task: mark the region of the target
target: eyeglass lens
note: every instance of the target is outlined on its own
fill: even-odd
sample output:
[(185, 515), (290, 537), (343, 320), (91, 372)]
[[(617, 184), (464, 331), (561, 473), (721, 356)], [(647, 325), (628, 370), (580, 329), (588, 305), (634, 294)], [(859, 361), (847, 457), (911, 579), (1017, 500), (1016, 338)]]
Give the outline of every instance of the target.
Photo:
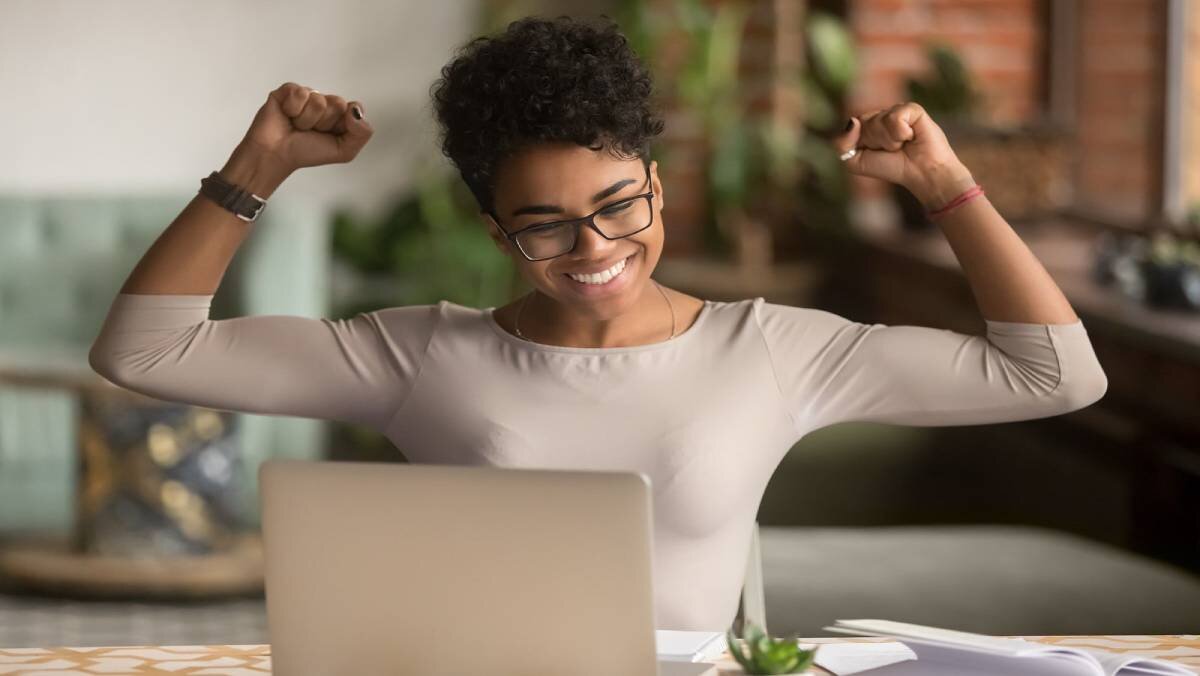
[[(594, 216), (594, 224), (608, 239), (616, 239), (631, 235), (644, 229), (650, 225), (653, 216), (649, 197), (638, 197), (619, 202), (609, 206)], [(586, 224), (579, 222), (567, 222), (549, 226), (545, 228), (533, 227), (517, 235), (515, 240), (528, 257), (536, 259), (549, 258), (564, 254), (574, 248), (579, 231)]]

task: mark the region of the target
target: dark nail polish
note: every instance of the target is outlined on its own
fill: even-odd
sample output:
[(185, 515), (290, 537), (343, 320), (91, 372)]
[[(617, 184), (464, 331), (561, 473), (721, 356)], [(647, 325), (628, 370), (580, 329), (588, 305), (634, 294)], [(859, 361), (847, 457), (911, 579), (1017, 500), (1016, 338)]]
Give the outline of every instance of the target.
[(352, 114), (355, 119), (362, 120), (363, 116), (358, 106), (352, 106)]
[(844, 131), (848, 132), (849, 131), (853, 128), (854, 122), (853, 118), (849, 118), (846, 125), (844, 129)]

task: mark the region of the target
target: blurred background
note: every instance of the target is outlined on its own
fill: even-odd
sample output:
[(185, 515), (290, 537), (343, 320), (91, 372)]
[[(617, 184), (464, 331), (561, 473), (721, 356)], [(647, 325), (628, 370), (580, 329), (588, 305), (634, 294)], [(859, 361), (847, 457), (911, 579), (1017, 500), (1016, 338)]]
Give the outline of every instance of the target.
[(983, 426), (924, 428), (852, 423), (816, 430), (787, 454), (759, 509), (769, 629), (815, 637), (837, 617), (878, 617), (1003, 635), (1196, 633), (1200, 625), (1200, 12), (1188, 0), (512, 0), (165, 3), (8, 0), (0, 3), (0, 86), (6, 142), (0, 167), (0, 646), (266, 643), (255, 471), (269, 457), (399, 462), (405, 452), (371, 430), (317, 420), (240, 414), (154, 400), (113, 387), (87, 366), (86, 354), (118, 289), (141, 255), (231, 152), (269, 91), (288, 80), (362, 101), (377, 134), (353, 164), (305, 169), (277, 190), (214, 298), (213, 319), (268, 313), (340, 318), (383, 307), (448, 300), (481, 308), (502, 305), (525, 289), (475, 218), (469, 194), (438, 149), (428, 90), (458, 46), (526, 14), (612, 15), (654, 72), (668, 128), (652, 150), (670, 198), (663, 217), (669, 234), (657, 280), (706, 299), (754, 298), (834, 311), (858, 321), (922, 325), (982, 335), (985, 326), (946, 240), (905, 190), (845, 175), (827, 140), (853, 115), (913, 99), (930, 111), (977, 180), (1062, 287), (1083, 321), (1110, 380), (1106, 397), (1086, 409), (1049, 419)]

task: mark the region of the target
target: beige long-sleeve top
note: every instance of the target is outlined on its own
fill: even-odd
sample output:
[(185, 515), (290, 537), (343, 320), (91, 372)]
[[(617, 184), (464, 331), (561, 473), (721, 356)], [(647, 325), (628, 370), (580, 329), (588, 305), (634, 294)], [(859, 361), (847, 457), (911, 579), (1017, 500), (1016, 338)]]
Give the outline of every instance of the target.
[(275, 315), (209, 320), (211, 295), (118, 294), (89, 355), (93, 368), (112, 382), (152, 397), (224, 410), (339, 420), (370, 426), (386, 435), (412, 462), (565, 469), (631, 470), (646, 473), (653, 486), (656, 627), (669, 629), (724, 630), (736, 615), (751, 530), (767, 482), (788, 449), (811, 430), (848, 420), (922, 426), (983, 424), (1047, 417), (1085, 407), (1102, 397), (1108, 384), (1082, 323), (1044, 324), (988, 321), (984, 337), (925, 327), (859, 323), (827, 311), (767, 303), (760, 298), (731, 302), (706, 302), (694, 325), (672, 340), (648, 345), (611, 348), (574, 348), (530, 343), (504, 331), (490, 312), (452, 304), (392, 307), (337, 320)]

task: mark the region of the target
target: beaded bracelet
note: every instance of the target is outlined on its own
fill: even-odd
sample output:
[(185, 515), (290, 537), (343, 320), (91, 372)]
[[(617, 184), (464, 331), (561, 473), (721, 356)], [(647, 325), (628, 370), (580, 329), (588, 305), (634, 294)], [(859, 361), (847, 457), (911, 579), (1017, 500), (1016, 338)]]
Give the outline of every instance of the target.
[(976, 184), (959, 195), (952, 200), (946, 205), (934, 211), (928, 212), (927, 217), (931, 220), (941, 216), (968, 201), (974, 198), (984, 194), (984, 190), (980, 185)]

